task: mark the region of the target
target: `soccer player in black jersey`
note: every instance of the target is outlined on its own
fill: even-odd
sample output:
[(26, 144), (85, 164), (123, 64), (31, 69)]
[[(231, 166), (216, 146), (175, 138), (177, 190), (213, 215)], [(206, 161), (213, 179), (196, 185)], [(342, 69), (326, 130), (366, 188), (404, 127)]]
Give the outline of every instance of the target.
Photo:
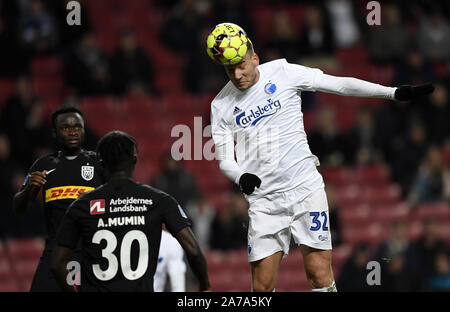
[(81, 193), (90, 191), (104, 183), (103, 169), (97, 159), (95, 152), (82, 149), (84, 138), (84, 121), (82, 112), (74, 107), (61, 107), (53, 112), (52, 117), (53, 132), (59, 151), (38, 159), (31, 167), (23, 185), (14, 197), (14, 210), (19, 213), (31, 208), (34, 200), (41, 189), (44, 208), (47, 233), (45, 248), (33, 278), (30, 291), (41, 291), (46, 292), (61, 291), (50, 269), (50, 255), (55, 243), (56, 231), (68, 207)]
[(210, 288), (205, 257), (191, 230), (189, 221), (183, 210), (173, 197), (162, 191), (144, 184), (135, 182), (132, 177), (137, 159), (136, 155), (137, 147), (135, 139), (122, 131), (111, 131), (99, 141), (97, 148), (98, 157), (104, 168), (107, 182), (98, 188), (81, 196), (71, 204), (62, 222), (56, 238), (57, 244), (52, 257), (52, 269), (61, 287), (68, 291), (75, 291), (67, 282), (67, 271), (65, 266), (80, 237), (82, 242), (81, 257), (81, 269), (82, 277), (80, 291), (122, 291), (145, 292), (153, 291), (153, 277), (156, 269), (163, 224), (179, 242), (185, 251), (189, 263), (199, 282), (199, 289), (207, 292)]

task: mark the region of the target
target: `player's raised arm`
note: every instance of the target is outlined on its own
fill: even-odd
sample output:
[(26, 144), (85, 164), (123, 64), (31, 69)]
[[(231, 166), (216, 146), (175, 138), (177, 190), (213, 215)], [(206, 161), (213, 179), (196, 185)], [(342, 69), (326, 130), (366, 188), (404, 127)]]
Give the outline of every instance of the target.
[(380, 98), (403, 101), (407, 101), (425, 95), (432, 93), (435, 87), (431, 84), (426, 84), (418, 86), (413, 86), (407, 85), (396, 88), (397, 87), (389, 87), (355, 78), (351, 77), (338, 77), (326, 74), (319, 75), (315, 81), (315, 87), (317, 91), (319, 91), (341, 95), (361, 97)]
[(189, 227), (185, 227), (177, 233), (175, 237), (179, 242), (183, 248), (185, 252), (190, 266), (194, 274), (198, 278), (200, 291), (209, 291), (211, 288), (209, 281), (207, 269), (207, 265), (205, 257), (194, 235)]
[(33, 172), (27, 176), (26, 180), (23, 187), (14, 195), (13, 202), (14, 210), (19, 213), (24, 212), (31, 207), (33, 202), (42, 186), (46, 183), (46, 172), (45, 170), (41, 172), (37, 171)]

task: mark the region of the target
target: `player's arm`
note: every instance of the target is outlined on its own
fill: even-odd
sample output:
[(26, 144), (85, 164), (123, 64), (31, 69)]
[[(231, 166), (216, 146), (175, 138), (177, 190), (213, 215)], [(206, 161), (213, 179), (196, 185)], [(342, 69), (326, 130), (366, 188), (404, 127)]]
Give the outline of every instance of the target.
[(190, 223), (186, 215), (181, 207), (172, 196), (167, 196), (162, 199), (159, 204), (161, 206), (163, 214), (163, 222), (168, 230), (178, 241), (185, 252), (189, 264), (200, 285), (200, 291), (206, 291), (210, 290), (210, 286), (207, 269), (206, 259), (195, 237), (190, 228)]
[(211, 115), (212, 127), (212, 135), (216, 151), (221, 172), (232, 181), (240, 186), (241, 191), (248, 195), (252, 194), (255, 188), (260, 186), (262, 182), (259, 177), (251, 173), (247, 173), (240, 168), (235, 159), (234, 154), (234, 142), (232, 132), (223, 119), (218, 117), (219, 113), (212, 110)]
[(32, 206), (33, 202), (42, 186), (46, 183), (46, 170), (42, 171), (37, 171), (33, 172), (27, 176), (26, 180), (23, 187), (14, 195), (13, 202), (14, 210), (19, 213), (28, 210)]
[(411, 86), (407, 85), (396, 88), (397, 87), (389, 87), (355, 78), (351, 77), (338, 77), (326, 74), (322, 74), (316, 76), (315, 83), (315, 89), (319, 91), (341, 95), (350, 96), (388, 99), (403, 101), (407, 101), (417, 97), (429, 94), (434, 91), (434, 86), (431, 84), (427, 84), (416, 86)]
[(68, 292), (75, 292), (75, 288), (67, 283), (67, 264), (71, 258), (72, 254), (73, 254), (73, 250), (69, 248), (63, 246), (57, 245), (54, 250), (52, 256), (51, 270), (54, 275), (57, 282), (63, 291)]
[(206, 259), (194, 235), (189, 227), (185, 227), (178, 232), (175, 237), (178, 241), (184, 250), (189, 264), (194, 274), (198, 278), (200, 291), (207, 291), (211, 289), (208, 276)]
[(77, 215), (77, 206), (81, 199), (76, 200), (69, 206), (67, 211), (62, 220), (56, 235), (56, 243), (51, 258), (51, 270), (58, 284), (64, 292), (75, 292), (74, 286), (69, 284), (67, 280), (67, 264), (69, 263), (70, 259), (80, 237), (80, 226), (77, 220), (76, 213)]

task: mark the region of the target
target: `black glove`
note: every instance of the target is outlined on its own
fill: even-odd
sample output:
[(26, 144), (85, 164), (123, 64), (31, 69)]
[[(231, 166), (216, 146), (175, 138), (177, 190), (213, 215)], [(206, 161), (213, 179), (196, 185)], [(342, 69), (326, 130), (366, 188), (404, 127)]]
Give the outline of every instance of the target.
[(429, 83), (417, 86), (405, 85), (397, 88), (395, 92), (395, 99), (399, 100), (400, 101), (408, 101), (417, 97), (418, 97), (432, 93), (434, 90), (434, 86)]
[(239, 181), (239, 185), (242, 192), (248, 195), (251, 195), (254, 191), (255, 187), (260, 187), (262, 181), (259, 177), (253, 174), (247, 173), (245, 173), (240, 177)]

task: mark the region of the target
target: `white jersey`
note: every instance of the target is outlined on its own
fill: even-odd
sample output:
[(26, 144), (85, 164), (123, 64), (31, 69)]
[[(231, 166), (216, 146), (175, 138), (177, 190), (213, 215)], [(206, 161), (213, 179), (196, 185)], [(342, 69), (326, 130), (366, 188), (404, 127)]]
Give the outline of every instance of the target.
[(172, 292), (185, 292), (185, 283), (186, 265), (184, 261), (184, 250), (175, 238), (169, 233), (163, 230), (162, 233), (159, 253), (158, 258), (158, 262), (154, 277), (154, 292), (163, 292), (165, 288), (167, 278), (169, 277)]
[(395, 88), (385, 87), (353, 78), (334, 77), (324, 74), (321, 70), (288, 63), (285, 58), (258, 65), (260, 76), (258, 81), (248, 89), (243, 91), (236, 88), (230, 81), (215, 98), (211, 104), (211, 119), (212, 133), (221, 170), (237, 184), (241, 175), (246, 172), (257, 175), (262, 181), (260, 188), (256, 188), (253, 194), (247, 197), (248, 200), (256, 199), (275, 192), (284, 192), (300, 187), (303, 191), (305, 197), (324, 185), (323, 179), (315, 167), (319, 165), (319, 160), (311, 153), (304, 128), (303, 117), (301, 110), (301, 91), (321, 91), (354, 96), (393, 98)]

